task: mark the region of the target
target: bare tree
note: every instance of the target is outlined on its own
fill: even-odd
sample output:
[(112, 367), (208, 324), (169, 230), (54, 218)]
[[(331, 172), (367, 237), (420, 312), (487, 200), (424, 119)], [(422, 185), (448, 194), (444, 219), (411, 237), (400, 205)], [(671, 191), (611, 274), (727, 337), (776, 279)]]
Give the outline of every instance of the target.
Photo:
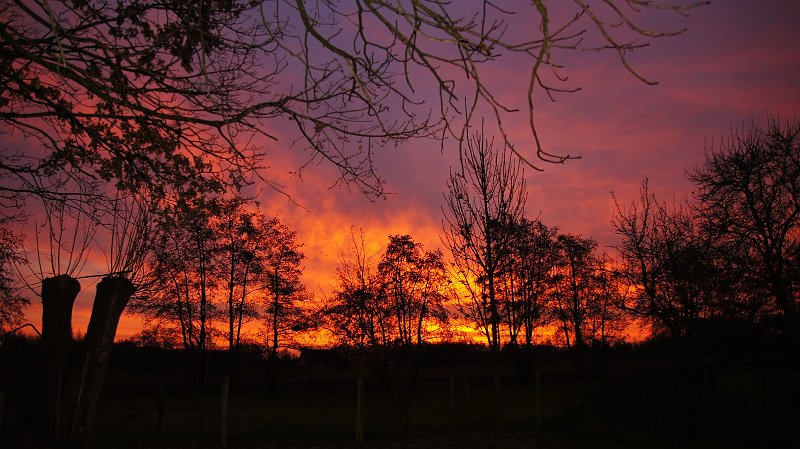
[(390, 343), (391, 311), (385, 304), (385, 297), (377, 271), (377, 266), (374, 260), (376, 255), (369, 251), (364, 240), (363, 233), (352, 230), (351, 254), (343, 257), (336, 272), (337, 282), (333, 296), (324, 309), (324, 314), (327, 318), (327, 325), (340, 343), (361, 351), (371, 348), (385, 347)]
[[(103, 386), (119, 319), (128, 302), (144, 280), (144, 262), (149, 250), (150, 215), (147, 206), (130, 198), (117, 197), (114, 202), (114, 208), (109, 222), (98, 223), (91, 217), (70, 214), (70, 208), (45, 203), (47, 223), (46, 228), (48, 243), (39, 242), (37, 229), (37, 249), (49, 248), (45, 254), (37, 252), (35, 264), (30, 258), (26, 262), (32, 277), (40, 280), (42, 304), (42, 333), (40, 365), (41, 375), (41, 400), (23, 399), (34, 402), (42, 409), (37, 416), (42, 422), (19, 422), (24, 427), (28, 427), (39, 439), (33, 443), (48, 446), (63, 446), (86, 447), (90, 439), (96, 408)], [(78, 342), (77, 350), (73, 350), (72, 321), (73, 303), (81, 288), (78, 276), (87, 258), (91, 245), (97, 245), (106, 254), (107, 272), (98, 284), (87, 330), (83, 341)], [(36, 287), (29, 276), (26, 281), (35, 292)], [(48, 262), (42, 263), (42, 256), (49, 258)]]
[(433, 251), (425, 250), (422, 255), (419, 268), (420, 278), (419, 298), (418, 307), (419, 311), (416, 324), (416, 343), (418, 347), (433, 334), (427, 327), (432, 326), (448, 331), (449, 326), (449, 315), (443, 304), (455, 298), (446, 266), (443, 259), (443, 254), (440, 250)]
[[(499, 151), (481, 132), (474, 135), (468, 142), (460, 172), (451, 172), (447, 192), (443, 241), (451, 253), (454, 261), (454, 268), (459, 281), (469, 293), (467, 301), (459, 302), (459, 309), (478, 325), (486, 337), (496, 368), (501, 344), (501, 317), (500, 278), (508, 262), (512, 248), (511, 223), (517, 223), (523, 216), (527, 195), (525, 185), (524, 170), (519, 160), (513, 158), (509, 149), (504, 145)], [(496, 382), (499, 388), (499, 377)]]
[(427, 324), (447, 322), (447, 315), (442, 302), (447, 298), (445, 270), (441, 252), (426, 251), (421, 244), (414, 242), (410, 235), (391, 235), (385, 251), (378, 266), (378, 271), (394, 318), (393, 333), (403, 348), (410, 349), (414, 344), (421, 345), (426, 333)]
[(587, 353), (587, 325), (591, 311), (593, 299), (593, 277), (596, 264), (594, 252), (597, 247), (597, 242), (590, 238), (584, 238), (578, 235), (562, 234), (557, 237), (556, 247), (558, 254), (552, 273), (552, 284), (554, 301), (553, 312), (560, 323), (566, 345), (573, 357), (573, 361), (577, 373), (586, 373), (587, 367), (586, 357)]
[(610, 346), (622, 341), (624, 328), (631, 322), (625, 310), (624, 305), (629, 289), (621, 274), (621, 270), (617, 262), (604, 252), (595, 257), (594, 273), (592, 281), (591, 298), (586, 319), (586, 329), (584, 333), (585, 338), (591, 342), (592, 355), (599, 375), (604, 378), (606, 371), (606, 357)]
[(689, 177), (697, 186), (698, 210), (704, 230), (734, 251), (727, 251), (722, 255), (731, 266), (741, 267), (750, 283), (749, 288), (756, 296), (761, 290), (772, 299), (772, 308), (784, 316), (786, 329), (791, 333), (797, 331), (800, 303), (797, 295), (800, 290), (797, 274), (796, 248), (800, 243), (800, 124), (796, 121), (779, 122), (777, 118), (770, 118), (765, 127), (754, 125), (749, 129), (736, 130), (707, 154), (705, 164), (690, 173)]
[(214, 293), (219, 283), (220, 241), (212, 225), (213, 217), (220, 211), (214, 199), (180, 202), (160, 213), (157, 232), (153, 239), (154, 243), (152, 268), (155, 284), (151, 295), (138, 297), (132, 309), (151, 320), (176, 327), (184, 348), (190, 352), (194, 361), (196, 380), (202, 382), (203, 371), (200, 367), (212, 342), (213, 320), (219, 315), (219, 308)]
[(324, 324), (331, 332), (338, 342), (346, 348), (357, 365), (357, 378), (355, 440), (360, 446), (364, 441), (364, 424), (365, 420), (364, 395), (366, 368), (370, 358), (379, 358), (382, 351), (389, 343), (389, 329), (392, 317), (390, 309), (386, 305), (386, 299), (377, 272), (377, 268), (374, 260), (375, 254), (369, 251), (364, 240), (363, 230), (351, 229), (351, 245), (349, 254), (343, 253), (342, 259), (336, 272), (337, 284), (334, 288), (333, 296), (321, 311), (324, 316)]
[(307, 329), (310, 325), (306, 312), (302, 306), (302, 302), (309, 297), (300, 279), (304, 256), (301, 243), (297, 241), (296, 231), (291, 230), (277, 219), (272, 219), (268, 224), (267, 233), (263, 237), (267, 242), (261, 260), (265, 295), (264, 300), (265, 329), (268, 359), (270, 366), (269, 385), (274, 388), (277, 378), (279, 359), (279, 348), (288, 346), (292, 334)]
[(218, 278), (222, 291), (218, 291), (219, 296), (224, 297), (227, 321), (228, 365), (229, 375), (235, 376), (238, 363), (238, 350), (240, 346), (242, 327), (245, 322), (256, 318), (258, 308), (252, 298), (258, 287), (254, 286), (255, 279), (262, 270), (260, 259), (267, 250), (267, 234), (271, 226), (264, 216), (256, 212), (247, 211), (248, 202), (239, 196), (222, 201), (219, 215), (210, 223), (219, 245), (219, 259), (214, 276)]
[(646, 179), (641, 188), (639, 202), (625, 208), (616, 203), (616, 212), (612, 220), (615, 231), (622, 237), (622, 245), (618, 248), (623, 259), (623, 273), (637, 290), (626, 307), (636, 315), (652, 319), (657, 331), (664, 332), (676, 340), (697, 335), (699, 320), (710, 315), (715, 287), (715, 271), (712, 242), (700, 233), (697, 223), (688, 207), (679, 205), (671, 207), (664, 203), (660, 203), (649, 191)]
[(70, 425), (73, 412), (69, 398), (70, 387), (75, 381), (73, 367), (78, 365), (70, 356), (70, 349), (73, 343), (72, 326), (73, 303), (82, 289), (78, 277), (87, 257), (95, 234), (95, 224), (81, 216), (72, 216), (62, 207), (44, 202), (46, 223), (42, 226), (46, 235), (43, 243), (38, 223), (34, 223), (35, 255), (24, 255), (24, 265), (18, 266), (20, 279), (33, 294), (40, 296), (42, 304), (42, 313), (40, 359), (41, 399), (35, 403), (41, 408), (37, 417), (42, 420), (21, 424), (27, 431), (39, 436), (36, 444), (56, 444), (67, 439), (71, 431)]
[(107, 273), (97, 285), (96, 293), (88, 326), (81, 351), (73, 369), (73, 376), (66, 388), (66, 399), (62, 405), (64, 432), (61, 437), (73, 442), (78, 447), (88, 447), (92, 434), (96, 410), (104, 384), (119, 320), (128, 303), (148, 279), (146, 263), (151, 250), (152, 217), (150, 205), (133, 198), (123, 198), (117, 197), (114, 202), (114, 208), (108, 228)]
[[(532, 359), (533, 342), (535, 330), (545, 326), (551, 318), (549, 311), (549, 297), (547, 293), (550, 287), (551, 272), (556, 260), (555, 244), (557, 229), (547, 227), (538, 220), (532, 221), (523, 217), (519, 223), (512, 223), (511, 237), (513, 241), (508, 265), (502, 276), (505, 300), (502, 305), (502, 315), (509, 334), (509, 341), (511, 345), (523, 344), (523, 353), (518, 355), (518, 368), (523, 378), (529, 378)], [(522, 333), (522, 342), (518, 341)]]

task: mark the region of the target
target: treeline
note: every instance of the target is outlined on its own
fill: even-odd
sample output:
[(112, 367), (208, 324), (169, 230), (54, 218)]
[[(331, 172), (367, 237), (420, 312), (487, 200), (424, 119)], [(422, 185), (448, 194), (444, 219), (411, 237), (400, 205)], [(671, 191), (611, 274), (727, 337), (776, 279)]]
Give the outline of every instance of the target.
[[(281, 350), (303, 346), (296, 337), (310, 333), (323, 333), (328, 343), (363, 350), (401, 347), (409, 350), (424, 343), (482, 339), (494, 354), (505, 346), (519, 348), (522, 360), (529, 360), (529, 348), (544, 337), (570, 350), (577, 373), (592, 368), (602, 374), (607, 348), (622, 341), (627, 332), (639, 332), (672, 341), (677, 353), (728, 339), (750, 338), (747, 346), (757, 351), (766, 335), (797, 339), (800, 272), (800, 155), (797, 122), (781, 123), (773, 119), (766, 126), (736, 131), (708, 152), (705, 164), (687, 172), (696, 189), (692, 197), (665, 203), (656, 198), (645, 179), (638, 199), (630, 203), (615, 196), (612, 225), (620, 240), (611, 254), (593, 238), (567, 233), (526, 216), (527, 194), (523, 162), (478, 133), (466, 141), (463, 165), (452, 171), (445, 196), (443, 241), (451, 261), (439, 250), (427, 250), (410, 235), (390, 235), (380, 254), (370, 254), (362, 234), (354, 230), (352, 244), (336, 271), (329, 297), (315, 299), (301, 283), (303, 252), (297, 233), (244, 198), (194, 198), (147, 210), (147, 219), (128, 210), (128, 216), (147, 224), (148, 230), (122, 233), (147, 240), (147, 257), (139, 257), (136, 290), (128, 310), (144, 317), (144, 330), (137, 338), (146, 343), (182, 347), (195, 354), (199, 367), (208, 349), (226, 347), (233, 354), (242, 343), (263, 345), (267, 359), (275, 360)], [(21, 302), (5, 301), (4, 326), (19, 323)], [(140, 204), (124, 203), (128, 209), (142, 208)], [(246, 336), (244, 328), (257, 331)]]
[(622, 264), (620, 273), (637, 290), (625, 307), (633, 315), (647, 318), (653, 323), (656, 333), (690, 344), (699, 337), (727, 325), (731, 334), (747, 330), (754, 340), (765, 334), (779, 334), (796, 343), (800, 303), (800, 124), (771, 119), (767, 126), (735, 131), (707, 153), (704, 165), (688, 171), (688, 176), (695, 186), (694, 197), (683, 202), (662, 203), (650, 192), (647, 180), (642, 184), (639, 200), (626, 207), (618, 203), (612, 226), (623, 240), (619, 248)]
[(221, 346), (226, 347), (230, 354), (230, 370), (235, 371), (237, 350), (243, 343), (243, 327), (249, 324), (259, 332), (244, 339), (251, 345), (254, 340), (263, 345), (270, 365), (277, 364), (278, 350), (290, 345), (292, 335), (311, 327), (310, 316), (305, 305), (310, 296), (300, 281), (304, 256), (295, 232), (276, 219), (268, 217), (257, 209), (254, 204), (236, 196), (232, 199), (198, 199), (192, 202), (179, 201), (161, 212), (154, 228), (151, 257), (147, 261), (147, 283), (132, 300), (130, 310), (144, 318), (145, 326), (139, 338), (146, 342), (169, 346), (180, 346), (192, 354), (199, 375), (209, 350)]
[[(705, 164), (687, 172), (696, 189), (693, 197), (666, 203), (657, 200), (644, 180), (638, 200), (626, 205), (616, 197), (612, 226), (621, 239), (614, 256), (600, 250), (597, 240), (564, 232), (526, 217), (527, 197), (523, 163), (506, 148), (498, 149), (479, 132), (467, 142), (462, 166), (451, 173), (446, 197), (444, 242), (453, 259), (444, 288), (458, 314), (451, 314), (450, 326), (467, 321), (482, 337), (496, 356), (503, 346), (522, 347), (522, 358), (534, 342), (536, 331), (549, 330), (557, 342), (569, 348), (577, 372), (585, 372), (591, 364), (602, 375), (607, 347), (622, 340), (624, 331), (635, 323), (647, 324), (653, 336), (669, 342), (676, 358), (718, 357), (721, 351), (748, 353), (757, 359), (767, 345), (778, 345), (787, 359), (796, 360), (800, 285), (800, 151), (798, 123), (770, 119), (766, 126), (735, 131), (707, 153)], [(424, 295), (418, 295), (413, 270), (390, 279), (370, 264), (361, 244), (339, 274), (337, 297), (347, 319), (336, 334), (361, 346), (413, 345), (407, 338), (406, 318), (414, 315), (417, 329), (440, 329), (441, 321), (434, 323)], [(431, 320), (427, 326), (420, 326), (429, 311)]]
[(696, 186), (694, 197), (668, 203), (657, 201), (645, 179), (638, 200), (626, 205), (618, 198), (612, 224), (620, 239), (616, 255), (603, 252), (595, 239), (563, 232), (525, 216), (527, 198), (523, 163), (478, 133), (467, 142), (463, 165), (452, 173), (448, 185), (444, 240), (452, 261), (444, 264), (442, 252), (427, 250), (408, 235), (392, 235), (381, 254), (370, 254), (361, 234), (354, 232), (351, 249), (337, 270), (333, 293), (308, 315), (310, 324), (327, 331), (335, 343), (353, 349), (358, 358), (377, 353), (407, 354), (400, 358), (413, 359), (414, 348), (431, 341), (464, 341), (479, 335), (497, 358), (502, 347), (518, 348), (520, 366), (529, 371), (531, 346), (544, 334), (569, 350), (576, 372), (603, 374), (608, 347), (622, 342), (626, 331), (645, 325), (654, 338), (667, 342), (676, 358), (702, 358), (730, 350), (758, 358), (767, 345), (779, 345), (792, 361), (796, 353), (800, 234), (800, 154), (797, 123), (770, 120), (766, 127), (737, 131), (708, 152), (706, 163), (687, 174)]
[(796, 358), (800, 273), (800, 126), (796, 121), (783, 123), (771, 118), (766, 126), (735, 131), (708, 152), (704, 165), (687, 172), (695, 187), (694, 197), (668, 203), (658, 201), (644, 180), (639, 200), (627, 205), (615, 196), (616, 210), (611, 223), (620, 239), (614, 256), (600, 250), (596, 240), (559, 231), (525, 216), (527, 197), (523, 162), (513, 157), (509, 148), (498, 150), (479, 132), (468, 143), (461, 169), (452, 172), (448, 186), (444, 241), (453, 257), (453, 275), (466, 293), (457, 300), (458, 310), (475, 325), (496, 354), (504, 344), (530, 347), (535, 330), (546, 326), (555, 331), (555, 338), (572, 352), (576, 371), (586, 370), (590, 359), (599, 373), (603, 371), (606, 348), (621, 339), (623, 330), (636, 322), (649, 325), (653, 336), (671, 341), (675, 357), (700, 357), (704, 351), (718, 351), (728, 340), (740, 343), (744, 334), (751, 340), (745, 346), (756, 351), (776, 334), (784, 341), (788, 358)]
[[(300, 346), (296, 337), (311, 332), (323, 333), (357, 365), (360, 386), (369, 367), (376, 373), (390, 365), (402, 367), (412, 380), (420, 348), (428, 343), (470, 341), (477, 336), (486, 343), (496, 389), (500, 387), (501, 350), (512, 355), (522, 378), (531, 378), (534, 344), (544, 336), (567, 350), (576, 373), (585, 378), (604, 375), (609, 348), (623, 341), (625, 329), (646, 324), (680, 368), (675, 379), (687, 378), (704, 358), (747, 357), (757, 362), (765, 352), (791, 363), (797, 363), (800, 293), (800, 123), (770, 120), (766, 126), (736, 131), (708, 152), (704, 165), (687, 172), (696, 189), (691, 199), (659, 202), (645, 179), (638, 199), (630, 203), (616, 197), (612, 226), (621, 239), (616, 254), (603, 251), (594, 239), (565, 232), (528, 217), (524, 164), (506, 147), (499, 149), (479, 131), (465, 143), (462, 165), (451, 172), (445, 197), (443, 243), (451, 258), (448, 263), (443, 252), (426, 248), (409, 235), (390, 235), (382, 252), (371, 254), (362, 234), (354, 231), (350, 251), (342, 257), (329, 297), (314, 298), (301, 283), (303, 251), (296, 232), (243, 198), (207, 196), (148, 204), (124, 198), (115, 201), (107, 226), (109, 275), (99, 285), (86, 338), (73, 349), (70, 308), (81, 287), (75, 276), (86, 257), (79, 233), (91, 231), (79, 223), (67, 223), (68, 214), (54, 209), (48, 219), (52, 263), (64, 274), (48, 278), (40, 268), (43, 315), (41, 354), (46, 416), (41, 431), (55, 435), (65, 430), (54, 425), (64, 415), (76, 423), (91, 422), (106, 372), (117, 323), (124, 308), (145, 317), (141, 343), (185, 348), (197, 386), (207, 383), (209, 351), (225, 348), (227, 373), (235, 380), (239, 347), (254, 343), (263, 348), (269, 366), (268, 385), (275, 386), (281, 350)], [(2, 277), (2, 325), (9, 330), (20, 323), (23, 299)], [(22, 257), (13, 251), (1, 252), (4, 277)], [(249, 325), (259, 331), (248, 339), (242, 330)], [(9, 245), (19, 240), (3, 233)]]

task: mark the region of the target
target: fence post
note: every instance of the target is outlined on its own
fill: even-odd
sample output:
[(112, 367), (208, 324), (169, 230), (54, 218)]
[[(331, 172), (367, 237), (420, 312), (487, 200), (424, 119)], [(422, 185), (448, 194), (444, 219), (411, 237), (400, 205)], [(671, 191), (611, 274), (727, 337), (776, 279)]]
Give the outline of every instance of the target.
[(159, 383), (159, 391), (157, 405), (157, 434), (159, 439), (163, 438), (163, 423), (164, 419), (165, 397), (165, 380), (162, 376)]
[(363, 361), (360, 361), (358, 367), (356, 400), (357, 404), (356, 411), (356, 425), (355, 434), (357, 447), (361, 447), (364, 442), (364, 370)]
[(449, 405), (452, 410), (455, 406), (455, 383), (453, 374), (451, 373), (449, 377)]
[(229, 376), (225, 376), (223, 380), (222, 391), (221, 418), (221, 444), (223, 448), (227, 447), (228, 440), (227, 427), (227, 414), (228, 404), (229, 382)]
[(537, 370), (535, 374), (535, 393), (536, 397), (535, 401), (536, 411), (536, 428), (540, 431), (542, 426), (541, 421), (541, 390), (540, 385), (541, 373)]
[(5, 407), (5, 402), (6, 392), (7, 391), (4, 390), (0, 391), (0, 435), (2, 435), (3, 420)]

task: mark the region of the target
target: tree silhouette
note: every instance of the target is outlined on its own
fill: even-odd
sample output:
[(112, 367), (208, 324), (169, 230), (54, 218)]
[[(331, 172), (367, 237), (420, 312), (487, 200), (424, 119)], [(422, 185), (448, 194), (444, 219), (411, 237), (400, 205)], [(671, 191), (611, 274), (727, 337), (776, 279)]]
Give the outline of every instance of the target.
[(749, 129), (736, 130), (707, 154), (705, 164), (690, 173), (689, 177), (697, 186), (698, 211), (705, 231), (736, 251), (722, 253), (729, 265), (741, 268), (750, 282), (749, 289), (757, 296), (761, 291), (772, 299), (772, 309), (783, 315), (786, 328), (790, 333), (797, 333), (800, 283), (797, 276), (797, 248), (800, 243), (800, 123), (793, 121), (782, 124), (775, 118), (771, 118), (765, 127), (754, 126)]
[(570, 234), (559, 234), (556, 241), (557, 258), (552, 272), (553, 302), (553, 312), (560, 323), (566, 345), (573, 357), (573, 362), (577, 373), (586, 373), (587, 367), (587, 325), (592, 311), (594, 288), (593, 278), (596, 261), (594, 253), (598, 243), (592, 239)]
[(223, 305), (227, 322), (225, 328), (228, 346), (228, 373), (232, 381), (236, 381), (238, 373), (238, 352), (240, 347), (243, 324), (256, 318), (258, 309), (253, 298), (254, 290), (258, 290), (255, 280), (262, 271), (260, 260), (266, 250), (269, 223), (264, 216), (256, 212), (248, 211), (247, 207), (252, 205), (245, 199), (238, 196), (221, 201), (219, 214), (211, 223), (219, 249), (217, 269), (215, 274), (223, 291), (217, 293), (224, 298)]
[(267, 233), (262, 237), (268, 242), (260, 259), (265, 294), (264, 299), (264, 314), (270, 372), (269, 384), (273, 389), (277, 378), (279, 348), (284, 347), (292, 334), (309, 328), (311, 324), (307, 313), (301, 304), (308, 297), (300, 278), (304, 256), (301, 250), (302, 244), (297, 241), (296, 233), (276, 219), (268, 221)]
[(202, 199), (182, 201), (161, 212), (157, 232), (154, 238), (153, 256), (150, 262), (154, 280), (154, 286), (149, 295), (139, 296), (132, 306), (132, 310), (143, 315), (150, 322), (170, 328), (190, 355), (195, 384), (204, 385), (206, 373), (204, 361), (212, 344), (212, 338), (215, 332), (214, 321), (224, 313), (216, 299), (215, 290), (221, 285), (227, 286), (225, 279), (219, 276), (221, 268), (221, 240), (214, 227), (215, 216), (220, 212), (219, 204), (212, 198), (207, 200)]
[[(487, 68), (511, 58), (525, 59), (530, 76), (524, 99), (538, 159), (558, 163), (570, 158), (545, 152), (539, 142), (533, 114), (535, 91), (551, 94), (576, 89), (560, 84), (564, 78), (558, 61), (559, 51), (611, 50), (631, 73), (646, 82), (627, 62), (629, 51), (646, 46), (649, 39), (680, 33), (646, 29), (639, 11), (682, 13), (702, 2), (641, 3), (604, 1), (605, 15), (577, 0), (555, 15), (539, 0), (525, 6), (497, 7), (487, 0), (467, 8), (437, 1), (402, 3), (281, 1), (268, 4), (246, 0), (199, 0), (183, 2), (136, 0), (122, 2), (32, 0), (0, 4), (0, 118), (5, 126), (2, 133), (22, 135), (22, 146), (4, 139), (0, 160), (0, 201), (3, 210), (24, 210), (33, 197), (49, 204), (49, 208), (67, 208), (97, 223), (114, 213), (116, 194), (133, 193), (154, 202), (172, 202), (237, 190), (256, 180), (281, 191), (283, 187), (263, 175), (268, 156), (255, 142), (278, 138), (276, 130), (290, 123), (311, 156), (308, 164), (324, 161), (340, 169), (340, 179), (370, 196), (382, 196), (384, 183), (372, 165), (374, 150), (414, 138), (449, 135), (464, 141), (479, 105), (489, 106), (509, 150), (523, 157), (510, 140), (502, 119), (518, 109), (500, 102)], [(192, 282), (173, 275), (172, 293), (185, 344), (204, 351), (209, 340), (208, 319), (214, 308), (208, 298), (212, 255), (202, 217), (198, 218), (192, 239), (196, 253), (183, 253), (196, 263)], [(200, 297), (197, 310), (188, 308), (188, 288), (195, 288)], [(161, 271), (190, 272), (175, 258)], [(137, 289), (120, 280), (112, 290), (121, 293)], [(491, 323), (497, 325), (497, 306), (492, 292)], [(99, 327), (115, 330), (114, 313)], [(516, 15), (532, 17), (538, 26), (515, 19)], [(426, 105), (428, 98), (439, 98), (435, 106)], [(102, 331), (102, 342), (115, 337)]]
[(386, 300), (374, 260), (375, 255), (368, 250), (362, 230), (357, 231), (351, 227), (351, 243), (349, 253), (343, 253), (341, 261), (336, 271), (337, 283), (334, 288), (332, 297), (322, 310), (325, 325), (340, 344), (344, 346), (357, 366), (357, 388), (355, 436), (356, 443), (360, 445), (364, 442), (364, 424), (365, 420), (364, 395), (366, 368), (370, 360), (380, 359), (383, 351), (390, 343), (391, 310), (386, 305)]
[(334, 288), (333, 296), (324, 309), (324, 314), (327, 319), (327, 325), (340, 343), (360, 351), (388, 346), (391, 340), (391, 310), (385, 306), (386, 301), (374, 259), (375, 255), (368, 250), (361, 230), (357, 235), (355, 230), (351, 230), (352, 241), (349, 255), (344, 255), (336, 271), (337, 284)]
[(435, 323), (443, 323), (447, 321), (447, 314), (443, 305), (448, 296), (446, 289), (447, 282), (445, 268), (441, 252), (426, 251), (421, 244), (414, 242), (410, 235), (391, 235), (386, 249), (378, 265), (378, 273), (381, 278), (391, 312), (394, 317), (393, 334), (403, 348), (408, 349), (415, 344), (419, 346), (427, 336), (427, 325)]
[[(549, 313), (550, 305), (548, 292), (551, 284), (551, 271), (556, 261), (555, 244), (557, 229), (547, 227), (538, 220), (532, 221), (523, 217), (519, 223), (510, 223), (513, 242), (508, 266), (503, 275), (503, 289), (507, 298), (503, 305), (503, 317), (509, 333), (509, 343), (515, 345), (522, 342), (524, 351), (517, 363), (523, 377), (528, 379), (532, 358), (533, 340), (535, 330), (545, 326), (553, 316)], [(520, 332), (522, 333), (522, 341), (518, 341)]]
[(697, 336), (699, 321), (710, 316), (716, 288), (715, 281), (720, 279), (713, 258), (714, 253), (711, 240), (702, 234), (688, 206), (671, 206), (659, 202), (649, 191), (647, 179), (642, 183), (639, 202), (625, 209), (616, 203), (617, 210), (612, 220), (615, 231), (623, 238), (619, 250), (624, 263), (623, 271), (628, 280), (637, 290), (628, 307), (634, 314), (652, 319), (658, 331), (666, 333), (677, 341)]
[(508, 266), (503, 275), (504, 289), (509, 299), (503, 304), (503, 313), (509, 333), (509, 341), (516, 345), (521, 331), (524, 344), (529, 347), (532, 343), (534, 330), (543, 324), (546, 317), (546, 293), (549, 283), (550, 272), (555, 262), (556, 256), (554, 248), (557, 229), (547, 227), (538, 220), (532, 221), (524, 217), (517, 223), (510, 223), (513, 242)]
[[(38, 411), (31, 420), (17, 422), (23, 432), (33, 431), (34, 440), (28, 443), (56, 447), (87, 447), (90, 441), (96, 409), (104, 384), (115, 334), (123, 310), (145, 280), (144, 258), (149, 252), (150, 215), (148, 207), (129, 198), (115, 198), (112, 220), (106, 223), (98, 223), (83, 216), (71, 216), (67, 207), (48, 207), (46, 228), (49, 251), (49, 264), (42, 261), (42, 253), (37, 253), (37, 263), (27, 259), (27, 268), (32, 274), (24, 280), (35, 294), (40, 294), (42, 302), (42, 330), (38, 371), (40, 398), (37, 402), (25, 397)], [(73, 304), (82, 287), (78, 277), (93, 244), (99, 244), (107, 259), (107, 273), (97, 285), (88, 326), (83, 341), (74, 342), (72, 332)], [(97, 230), (106, 238), (95, 240)]]
[[(501, 298), (499, 294), (501, 278), (510, 257), (513, 241), (510, 224), (519, 222), (523, 216), (527, 193), (525, 187), (524, 170), (520, 161), (513, 158), (509, 149), (504, 145), (500, 151), (480, 132), (471, 137), (467, 145), (460, 171), (451, 172), (446, 196), (445, 225), (443, 240), (452, 255), (457, 278), (469, 294), (468, 301), (459, 302), (460, 310), (480, 327), (486, 337), (496, 368), (501, 344)], [(499, 373), (496, 373), (496, 384), (499, 389)]]
[(591, 300), (586, 318), (586, 329), (583, 334), (591, 343), (592, 354), (599, 376), (604, 377), (606, 373), (606, 360), (609, 348), (623, 340), (622, 331), (630, 322), (630, 316), (625, 310), (624, 303), (627, 298), (629, 288), (625, 283), (620, 271), (617, 261), (613, 260), (606, 252), (595, 256), (594, 272), (592, 281)]

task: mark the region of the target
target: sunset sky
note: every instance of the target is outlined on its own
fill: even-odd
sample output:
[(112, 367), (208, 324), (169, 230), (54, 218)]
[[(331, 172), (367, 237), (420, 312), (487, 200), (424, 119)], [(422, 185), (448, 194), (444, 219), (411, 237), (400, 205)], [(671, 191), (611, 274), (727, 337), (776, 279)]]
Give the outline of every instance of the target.
[[(692, 194), (684, 172), (703, 163), (704, 152), (734, 128), (765, 122), (768, 113), (789, 120), (800, 115), (800, 2), (794, 0), (714, 0), (711, 4), (692, 11), (689, 18), (664, 22), (671, 28), (689, 27), (684, 34), (660, 40), (630, 57), (638, 73), (660, 84), (649, 87), (628, 74), (613, 53), (586, 53), (563, 58), (570, 85), (583, 88), (580, 92), (560, 95), (554, 104), (541, 97), (538, 105), (537, 123), (543, 145), (549, 152), (582, 156), (563, 165), (544, 166), (545, 172), (526, 171), (529, 194), (527, 216), (540, 218), (544, 224), (597, 239), (603, 247), (617, 243), (609, 222), (613, 212), (612, 191), (626, 204), (634, 200), (644, 177), (650, 178), (651, 189), (664, 201)], [(458, 163), (455, 142), (447, 142), (443, 151), (436, 141), (412, 141), (401, 147), (378, 150), (375, 163), (391, 194), (374, 202), (343, 187), (334, 187), (336, 173), (325, 165), (308, 167), (300, 180), (290, 175), (308, 156), (291, 148), (292, 136), (282, 136), (280, 141), (267, 143), (267, 152), (280, 154), (265, 176), (282, 183), (297, 205), (269, 188), (258, 193), (265, 214), (276, 215), (297, 233), (306, 254), (304, 279), (308, 288), (319, 296), (328, 291), (335, 269), (353, 226), (362, 228), (370, 244), (378, 251), (390, 234), (410, 234), (429, 249), (441, 248), (443, 196), (450, 167)], [(84, 333), (95, 285), (86, 280), (74, 314), (74, 328)], [(527, 81), (525, 73), (517, 73), (514, 67), (497, 67), (499, 79), (507, 78), (510, 91), (501, 93), (512, 98)], [(507, 124), (523, 153), (529, 138), (526, 113), (519, 113), (518, 121)], [(116, 338), (126, 338), (139, 331), (140, 318), (125, 315)], [(27, 317), (38, 325), (42, 308), (33, 306)], [(528, 155), (536, 151), (529, 144)]]

